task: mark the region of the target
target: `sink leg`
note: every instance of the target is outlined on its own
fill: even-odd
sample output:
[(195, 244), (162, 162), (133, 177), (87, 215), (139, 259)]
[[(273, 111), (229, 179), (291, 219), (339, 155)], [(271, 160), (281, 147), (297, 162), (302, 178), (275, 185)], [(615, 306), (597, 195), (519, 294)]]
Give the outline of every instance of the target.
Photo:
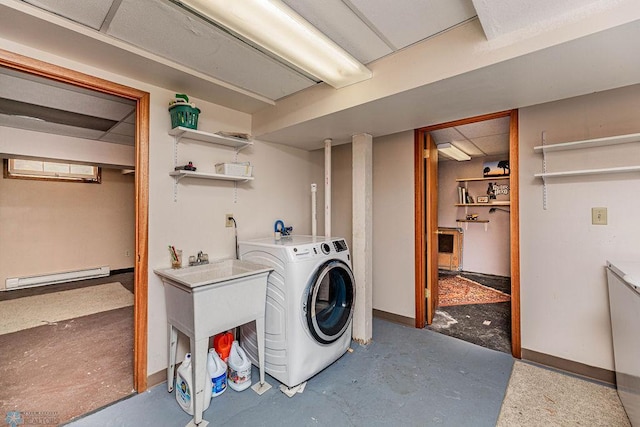
[(207, 376), (206, 369), (207, 359), (208, 337), (196, 341), (192, 338), (190, 343), (192, 359), (191, 358), (192, 368), (192, 382), (195, 392), (192, 396), (194, 404), (194, 423), (199, 426), (202, 421), (202, 415), (204, 407), (204, 394), (205, 381)]
[(168, 340), (169, 344), (168, 351), (169, 361), (169, 365), (167, 369), (167, 384), (168, 392), (172, 392), (174, 387), (175, 362), (176, 358), (177, 346), (177, 338), (178, 336), (177, 331), (172, 324), (168, 323)]
[(264, 357), (265, 345), (265, 321), (264, 317), (260, 317), (256, 319), (256, 328), (258, 351), (259, 372), (260, 378), (260, 383), (262, 386), (265, 382), (265, 374), (264, 369), (265, 361)]

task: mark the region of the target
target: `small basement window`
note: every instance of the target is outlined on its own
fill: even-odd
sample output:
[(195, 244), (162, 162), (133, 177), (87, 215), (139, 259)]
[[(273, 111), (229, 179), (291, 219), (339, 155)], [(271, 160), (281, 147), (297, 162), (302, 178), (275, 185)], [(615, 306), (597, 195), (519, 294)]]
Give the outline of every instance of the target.
[(101, 183), (101, 168), (97, 166), (47, 161), (18, 159), (4, 159), (4, 178), (61, 181), (93, 183)]

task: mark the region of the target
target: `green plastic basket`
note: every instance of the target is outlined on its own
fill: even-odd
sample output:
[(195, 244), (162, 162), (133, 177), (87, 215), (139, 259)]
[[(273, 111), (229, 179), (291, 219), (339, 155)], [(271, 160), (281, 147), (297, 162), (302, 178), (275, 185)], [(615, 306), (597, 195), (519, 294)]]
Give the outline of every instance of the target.
[(175, 104), (169, 108), (171, 119), (171, 125), (173, 129), (180, 126), (192, 129), (197, 129), (198, 119), (199, 113), (201, 112), (200, 109), (192, 107), (188, 105)]

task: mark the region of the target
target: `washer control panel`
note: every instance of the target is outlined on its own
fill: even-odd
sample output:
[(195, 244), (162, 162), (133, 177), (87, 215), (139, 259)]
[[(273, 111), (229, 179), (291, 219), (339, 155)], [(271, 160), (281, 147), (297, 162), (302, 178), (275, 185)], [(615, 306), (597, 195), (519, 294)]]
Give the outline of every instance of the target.
[(348, 248), (345, 240), (341, 239), (342, 240), (337, 240), (333, 241), (333, 244), (335, 248), (336, 252), (340, 252), (348, 250)]
[(324, 256), (338, 253), (349, 250), (347, 244), (343, 238), (338, 240), (316, 243), (303, 244), (289, 247), (289, 252), (293, 259), (301, 259), (312, 258), (318, 256)]

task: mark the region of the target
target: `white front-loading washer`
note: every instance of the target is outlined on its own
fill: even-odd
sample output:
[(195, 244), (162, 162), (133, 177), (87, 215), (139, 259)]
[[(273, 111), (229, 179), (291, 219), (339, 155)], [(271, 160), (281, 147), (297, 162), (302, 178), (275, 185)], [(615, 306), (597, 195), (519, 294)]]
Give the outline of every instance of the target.
[[(239, 242), (239, 253), (241, 259), (275, 268), (268, 277), (265, 319), (265, 369), (267, 373), (288, 387), (293, 387), (307, 380), (340, 358), (350, 346), (353, 309), (355, 300), (355, 284), (351, 266), (350, 253), (345, 239), (307, 236), (284, 236), (280, 239), (268, 238)], [(251, 323), (241, 327), (240, 335), (242, 345), (252, 362), (257, 365), (257, 350), (255, 325)]]

